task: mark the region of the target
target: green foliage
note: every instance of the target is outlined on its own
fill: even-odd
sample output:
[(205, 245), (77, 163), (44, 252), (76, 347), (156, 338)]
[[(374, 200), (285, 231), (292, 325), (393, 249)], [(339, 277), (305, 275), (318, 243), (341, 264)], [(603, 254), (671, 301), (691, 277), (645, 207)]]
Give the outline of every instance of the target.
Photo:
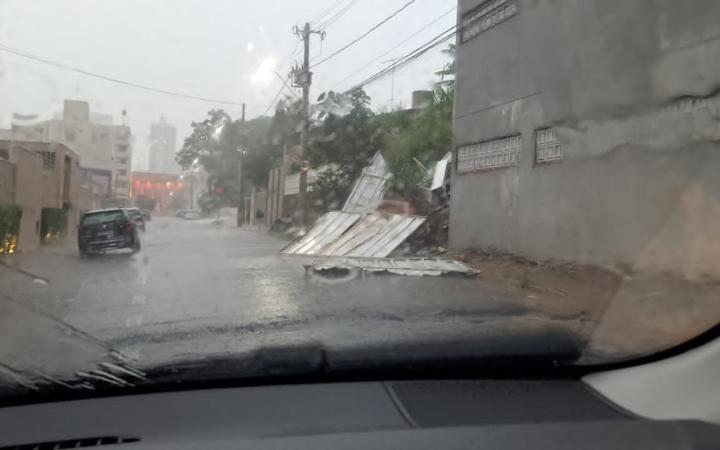
[(321, 123), (310, 130), (308, 143), (309, 149), (308, 156), (311, 167), (330, 165), (331, 169), (319, 177), (312, 187), (316, 207), (327, 210), (336, 208), (349, 192), (353, 183), (375, 153), (380, 150), (383, 142), (381, 125), (370, 108), (370, 97), (361, 89), (355, 89), (349, 93), (351, 108), (350, 112), (344, 116), (328, 114)]
[(20, 207), (12, 205), (0, 205), (0, 254), (7, 253), (14, 253), (17, 242), (22, 214), (22, 211)]
[(66, 211), (59, 208), (42, 208), (41, 213), (41, 235), (44, 243), (57, 238), (65, 231), (66, 221)]
[(385, 136), (385, 149), (384, 156), (393, 175), (391, 182), (392, 189), (402, 194), (413, 195), (418, 191), (420, 185), (425, 182), (428, 173), (421, 166), (429, 167), (448, 152), (452, 150), (453, 139), (452, 128), (452, 119), (454, 90), (452, 86), (438, 85), (434, 90), (430, 104), (427, 108), (416, 112), (404, 125), (401, 120), (399, 126), (388, 126)]
[(210, 110), (205, 120), (192, 123), (193, 131), (185, 140), (182, 148), (176, 156), (176, 160), (183, 168), (188, 169), (197, 161), (208, 173), (207, 193), (217, 198), (206, 202), (208, 206), (227, 204), (235, 205), (239, 203), (241, 193), (253, 186), (264, 187), (267, 183), (268, 172), (282, 157), (284, 148), (297, 142), (297, 131), (300, 114), (298, 104), (286, 100), (279, 104), (274, 117), (260, 117), (245, 121), (239, 120), (233, 121), (223, 110)]

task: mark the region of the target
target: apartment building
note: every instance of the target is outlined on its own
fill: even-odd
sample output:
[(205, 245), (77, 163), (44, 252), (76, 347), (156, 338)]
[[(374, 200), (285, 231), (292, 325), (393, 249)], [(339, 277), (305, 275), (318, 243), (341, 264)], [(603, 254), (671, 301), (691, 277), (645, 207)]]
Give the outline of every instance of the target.
[(29, 141), (52, 142), (62, 143), (79, 155), (83, 168), (100, 170), (109, 172), (112, 176), (110, 198), (121, 201), (127, 201), (130, 191), (130, 175), (132, 155), (132, 137), (130, 127), (125, 125), (114, 125), (110, 116), (91, 115), (88, 102), (65, 99), (61, 117), (36, 123), (31, 125), (14, 123), (11, 129), (15, 138)]

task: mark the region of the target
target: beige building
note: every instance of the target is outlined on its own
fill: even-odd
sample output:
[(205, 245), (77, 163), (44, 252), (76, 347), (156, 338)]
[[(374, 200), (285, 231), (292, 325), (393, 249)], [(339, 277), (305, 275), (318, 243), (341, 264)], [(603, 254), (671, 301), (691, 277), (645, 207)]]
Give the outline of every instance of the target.
[(27, 141), (0, 140), (0, 204), (18, 205), (22, 210), (18, 247), (22, 252), (37, 248), (40, 242), (41, 218), (42, 208), (62, 209), (66, 211), (66, 221), (65, 228), (67, 237), (76, 235), (80, 211), (82, 207), (79, 203), (81, 189), (79, 159), (78, 155), (63, 144)]
[(103, 170), (111, 172), (111, 197), (120, 200), (127, 200), (130, 190), (130, 173), (132, 149), (131, 128), (125, 125), (113, 125), (111, 116), (91, 115), (88, 102), (65, 99), (62, 117), (44, 121), (30, 125), (14, 123), (12, 129), (15, 138), (30, 141), (55, 142), (62, 143), (80, 156), (83, 168)]

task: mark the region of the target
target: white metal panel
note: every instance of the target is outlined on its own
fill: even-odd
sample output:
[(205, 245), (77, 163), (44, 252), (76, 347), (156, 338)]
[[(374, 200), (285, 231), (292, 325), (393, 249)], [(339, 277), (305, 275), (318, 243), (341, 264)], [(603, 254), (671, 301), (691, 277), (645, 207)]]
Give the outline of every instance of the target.
[(347, 254), (354, 249), (371, 238), (381, 230), (387, 223), (387, 217), (380, 214), (371, 214), (358, 221), (354, 227), (334, 242), (322, 249), (322, 255), (343, 255)]
[(385, 272), (413, 276), (437, 276), (445, 274), (455, 274), (474, 275), (478, 273), (475, 269), (457, 260), (436, 258), (329, 258), (321, 260), (316, 260), (306, 266), (316, 271), (338, 268), (358, 269), (368, 272)]
[(371, 236), (364, 242), (349, 252), (344, 255), (348, 256), (375, 257), (386, 257), (406, 239), (425, 221), (424, 217), (396, 215), (389, 215), (389, 220), (382, 228)]
[(350, 228), (361, 216), (360, 214), (349, 213), (337, 211), (333, 211), (326, 214), (319, 219), (306, 235), (288, 245), (283, 251), (283, 253), (290, 254), (318, 254), (322, 248), (335, 240)]
[(435, 164), (430, 190), (438, 189), (442, 187), (445, 181), (446, 177), (448, 164), (451, 158), (449, 158), (446, 156)]
[(339, 212), (330, 212), (320, 218), (317, 222), (304, 237), (290, 244), (284, 249), (282, 253), (291, 254), (341, 256), (385, 257), (401, 244), (414, 231), (425, 221), (424, 217), (374, 213), (364, 215), (355, 213)]
[(364, 169), (362, 174), (355, 184), (343, 207), (343, 211), (354, 212), (367, 212), (376, 209), (379, 205), (384, 195), (387, 182), (390, 176), (389, 170), (385, 161), (379, 151), (373, 158), (369, 166)]

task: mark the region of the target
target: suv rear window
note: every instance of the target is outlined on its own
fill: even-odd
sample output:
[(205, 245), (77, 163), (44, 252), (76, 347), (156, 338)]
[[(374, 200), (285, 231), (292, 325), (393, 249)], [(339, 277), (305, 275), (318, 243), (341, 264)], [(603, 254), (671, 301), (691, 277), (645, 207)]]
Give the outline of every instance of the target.
[(104, 211), (92, 213), (88, 213), (83, 216), (81, 223), (81, 225), (92, 225), (107, 222), (114, 221), (126, 218), (124, 213), (120, 210), (113, 210), (111, 211)]

